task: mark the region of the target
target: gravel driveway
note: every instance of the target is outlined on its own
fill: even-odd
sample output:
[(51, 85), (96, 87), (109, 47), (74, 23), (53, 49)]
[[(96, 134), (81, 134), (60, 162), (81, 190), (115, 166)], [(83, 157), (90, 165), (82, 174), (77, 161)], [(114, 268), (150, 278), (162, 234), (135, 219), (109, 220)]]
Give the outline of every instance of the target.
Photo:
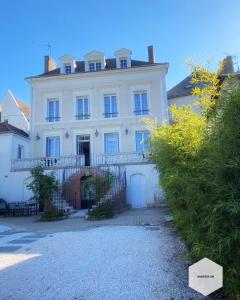
[[(142, 300), (159, 299), (163, 300), (172, 299), (204, 299), (188, 287), (187, 278), (187, 264), (185, 258), (185, 248), (175, 234), (173, 228), (164, 225), (156, 226), (131, 226), (110, 225), (92, 228), (82, 231), (50, 233), (49, 234), (17, 232), (0, 236), (0, 246), (13, 245), (24, 240), (28, 240), (22, 247), (13, 253), (0, 253), (0, 300), (7, 300), (76, 300), (121, 299), (126, 300), (131, 299)], [(32, 242), (28, 242), (32, 237)]]

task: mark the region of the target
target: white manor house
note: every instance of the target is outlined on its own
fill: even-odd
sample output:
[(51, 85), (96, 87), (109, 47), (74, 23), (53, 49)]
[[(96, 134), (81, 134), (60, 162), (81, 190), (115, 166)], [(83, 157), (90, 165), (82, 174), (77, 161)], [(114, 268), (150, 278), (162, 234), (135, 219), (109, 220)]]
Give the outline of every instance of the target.
[[(153, 46), (148, 46), (148, 61), (133, 60), (131, 50), (123, 48), (115, 52), (114, 58), (107, 59), (103, 53), (95, 50), (87, 53), (82, 61), (77, 61), (73, 56), (65, 55), (60, 58), (60, 64), (58, 68), (53, 58), (45, 55), (44, 68), (44, 73), (26, 78), (31, 88), (31, 99), (29, 123), (29, 131), (26, 130), (26, 125), (20, 126), (20, 115), (13, 125), (5, 112), (10, 104), (17, 107), (17, 101), (11, 92), (7, 92), (2, 103), (2, 123), (0, 123), (0, 197), (9, 202), (27, 201), (31, 195), (25, 185), (31, 180), (30, 169), (40, 164), (48, 171), (56, 171), (60, 183), (72, 181), (70, 194), (74, 195), (75, 199), (62, 199), (64, 203), (75, 208), (86, 208), (86, 203), (81, 202), (80, 182), (84, 170), (92, 170), (96, 167), (112, 166), (117, 167), (120, 175), (124, 174), (126, 181), (126, 188), (127, 202), (134, 208), (156, 205), (161, 200), (162, 192), (159, 186), (159, 175), (150, 161), (147, 154), (149, 146), (148, 139), (150, 132), (143, 119), (147, 117), (156, 120), (158, 124), (168, 124), (168, 106), (165, 77), (168, 71), (168, 63), (156, 63), (154, 59)], [(19, 120), (19, 125), (15, 123)]]

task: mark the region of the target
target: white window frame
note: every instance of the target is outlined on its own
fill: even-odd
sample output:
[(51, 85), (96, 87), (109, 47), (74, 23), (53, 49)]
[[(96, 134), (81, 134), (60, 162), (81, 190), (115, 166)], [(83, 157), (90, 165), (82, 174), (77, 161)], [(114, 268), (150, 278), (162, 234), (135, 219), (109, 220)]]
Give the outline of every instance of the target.
[[(148, 90), (140, 90), (138, 91), (134, 91), (133, 94), (133, 108), (134, 106), (133, 112), (135, 116), (142, 116), (149, 115), (150, 110), (149, 107), (149, 95)], [(137, 112), (135, 102), (135, 95), (136, 95), (139, 94), (140, 96), (140, 109), (138, 114)], [(146, 93), (147, 97), (147, 110), (143, 110), (142, 94), (143, 94)], [(142, 113), (145, 111), (146, 111), (146, 113)]]
[[(89, 61), (88, 63), (88, 67), (90, 72), (99, 71), (102, 69), (102, 62), (100, 61)], [(93, 66), (93, 70), (92, 68), (91, 66)]]
[[(50, 97), (52, 98), (47, 98), (47, 114), (46, 121), (49, 123), (59, 122), (61, 117), (59, 116), (61, 115), (60, 100), (58, 97)], [(55, 115), (56, 113), (56, 105), (54, 105), (54, 115), (55, 116), (51, 117), (49, 115), (49, 103), (51, 102), (58, 102), (58, 116)], [(49, 120), (52, 118), (52, 121)]]
[[(90, 118), (90, 101), (88, 96), (76, 96), (76, 104), (75, 109), (76, 113), (75, 118), (77, 120), (89, 120)], [(83, 101), (83, 114), (81, 115), (79, 114), (78, 109), (78, 101)], [(89, 103), (88, 104), (88, 110), (86, 113), (85, 108), (85, 102)]]
[[(104, 94), (103, 97), (103, 106), (104, 112), (103, 114), (104, 118), (108, 119), (113, 118), (115, 118), (119, 116), (118, 109), (118, 98), (116, 93), (113, 93), (109, 94)], [(106, 113), (105, 108), (105, 97), (109, 97), (110, 99), (110, 111), (109, 113)], [(114, 112), (113, 111), (113, 106), (112, 101), (113, 103), (112, 97), (115, 97), (116, 99), (116, 110), (118, 111)], [(107, 115), (108, 114), (108, 117)]]

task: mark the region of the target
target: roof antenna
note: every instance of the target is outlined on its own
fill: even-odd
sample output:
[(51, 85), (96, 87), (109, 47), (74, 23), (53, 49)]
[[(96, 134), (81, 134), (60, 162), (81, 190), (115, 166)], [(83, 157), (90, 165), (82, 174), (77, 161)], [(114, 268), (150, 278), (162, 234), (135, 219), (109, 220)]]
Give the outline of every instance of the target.
[(47, 47), (48, 51), (48, 55), (51, 56), (52, 45), (51, 47), (51, 45), (48, 41), (47, 44), (39, 44), (39, 46)]

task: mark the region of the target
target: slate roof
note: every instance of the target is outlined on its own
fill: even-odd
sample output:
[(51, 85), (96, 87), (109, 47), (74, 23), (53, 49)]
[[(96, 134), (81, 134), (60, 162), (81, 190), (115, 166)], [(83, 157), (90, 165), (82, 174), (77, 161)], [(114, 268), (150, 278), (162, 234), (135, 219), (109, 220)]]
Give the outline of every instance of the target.
[[(149, 63), (148, 61), (132, 60), (131, 61), (131, 68), (134, 67), (139, 67), (155, 65), (163, 65), (166, 63)], [(106, 59), (106, 65), (104, 70), (101, 71), (108, 70), (112, 70), (116, 69), (116, 59), (114, 58), (110, 58), (112, 59)], [(76, 61), (76, 65), (75, 72), (78, 73), (85, 73), (85, 62), (83, 61)], [(47, 76), (60, 75), (60, 68), (57, 68), (49, 72), (40, 74), (41, 75), (33, 76), (34, 77), (42, 77)], [(100, 71), (95, 71), (98, 72)]]
[(12, 125), (7, 122), (3, 122), (1, 123), (0, 124), (0, 134), (5, 133), (12, 133), (25, 137), (29, 137), (29, 135), (24, 131)]
[(168, 91), (167, 95), (169, 99), (181, 97), (188, 96), (192, 95), (193, 89), (196, 87), (202, 88), (204, 84), (200, 82), (196, 84), (192, 84), (191, 81), (191, 79), (192, 75), (189, 75), (183, 80)]

